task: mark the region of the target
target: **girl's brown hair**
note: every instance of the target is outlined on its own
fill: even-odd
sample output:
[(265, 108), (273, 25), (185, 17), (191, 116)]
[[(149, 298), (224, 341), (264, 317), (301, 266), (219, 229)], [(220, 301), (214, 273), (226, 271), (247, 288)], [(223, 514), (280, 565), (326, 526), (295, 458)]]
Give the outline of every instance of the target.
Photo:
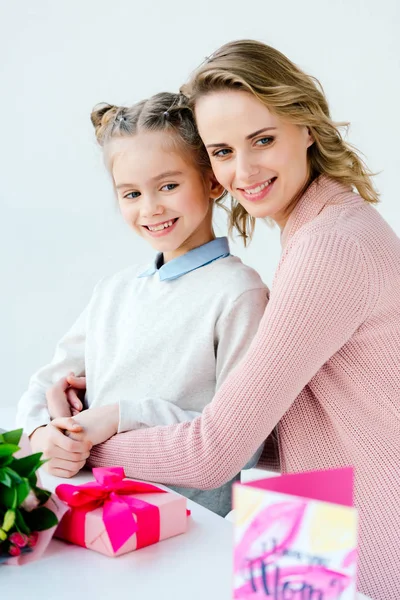
[[(308, 158), (310, 173), (310, 182), (320, 175), (325, 174), (357, 190), (361, 197), (368, 202), (377, 203), (379, 198), (371, 179), (372, 174), (368, 169), (355, 148), (343, 139), (340, 128), (347, 127), (348, 123), (340, 123), (332, 121), (327, 101), (321, 85), (317, 79), (306, 74), (279, 51), (261, 42), (250, 40), (242, 40), (226, 44), (213, 53), (192, 75), (188, 83), (180, 89), (189, 99), (189, 105), (194, 109), (197, 100), (208, 93), (224, 90), (244, 90), (255, 96), (277, 115), (295, 124), (308, 127), (315, 142), (308, 148)], [(255, 221), (235, 199), (231, 198), (230, 223), (230, 231), (234, 226), (245, 241), (253, 236)]]
[(177, 145), (180, 150), (200, 168), (202, 172), (211, 171), (209, 156), (199, 135), (196, 127), (191, 109), (187, 106), (185, 97), (181, 94), (159, 93), (146, 100), (137, 103), (131, 107), (117, 106), (103, 103), (95, 106), (91, 114), (91, 119), (98, 143), (103, 147), (107, 159), (107, 147), (110, 140), (119, 137), (127, 137), (132, 136), (141, 131), (164, 131), (170, 135), (171, 142)]

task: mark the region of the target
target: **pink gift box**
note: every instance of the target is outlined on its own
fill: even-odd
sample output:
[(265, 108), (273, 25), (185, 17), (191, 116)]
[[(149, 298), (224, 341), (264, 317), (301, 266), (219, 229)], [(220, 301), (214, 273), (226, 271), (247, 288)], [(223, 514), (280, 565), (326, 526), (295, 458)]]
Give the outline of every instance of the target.
[(124, 554), (185, 532), (187, 528), (187, 519), (186, 498), (160, 489), (152, 484), (125, 478), (124, 470), (120, 467), (92, 469), (96, 481), (77, 486), (62, 484), (56, 488), (56, 494), (69, 505), (69, 509), (64, 516), (54, 536), (112, 557)]

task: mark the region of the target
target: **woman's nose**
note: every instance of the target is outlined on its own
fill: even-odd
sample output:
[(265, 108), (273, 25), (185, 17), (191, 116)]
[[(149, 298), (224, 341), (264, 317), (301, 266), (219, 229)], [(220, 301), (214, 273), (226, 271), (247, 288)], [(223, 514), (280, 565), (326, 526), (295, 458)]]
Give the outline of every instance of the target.
[(259, 168), (255, 162), (254, 157), (251, 157), (246, 154), (237, 157), (236, 164), (236, 182), (239, 186), (240, 184), (244, 185), (250, 183), (259, 172)]

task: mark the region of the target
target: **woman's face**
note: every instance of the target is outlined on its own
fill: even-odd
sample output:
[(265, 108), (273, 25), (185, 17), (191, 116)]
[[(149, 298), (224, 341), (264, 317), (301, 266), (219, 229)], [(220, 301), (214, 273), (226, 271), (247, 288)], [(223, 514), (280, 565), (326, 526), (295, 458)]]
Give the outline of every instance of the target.
[(252, 216), (258, 218), (270, 217), (283, 229), (293, 207), (293, 201), (306, 183), (308, 178), (307, 148), (314, 142), (307, 127), (292, 124), (275, 115), (260, 101), (253, 95), (244, 91), (234, 91), (226, 90), (211, 93), (200, 98), (196, 103), (195, 112), (198, 129), (208, 151), (215, 176), (224, 187), (246, 210)]

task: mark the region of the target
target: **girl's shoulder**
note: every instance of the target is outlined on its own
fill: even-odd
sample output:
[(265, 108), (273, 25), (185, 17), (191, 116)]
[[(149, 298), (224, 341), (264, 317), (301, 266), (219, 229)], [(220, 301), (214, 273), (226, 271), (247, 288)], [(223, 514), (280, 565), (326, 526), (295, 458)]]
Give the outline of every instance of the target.
[(217, 260), (210, 264), (204, 274), (207, 280), (214, 279), (222, 284), (227, 288), (227, 292), (231, 293), (235, 291), (245, 291), (253, 289), (267, 289), (267, 287), (256, 270), (242, 262), (240, 258), (231, 254), (226, 257)]
[(148, 264), (136, 264), (124, 268), (115, 273), (106, 276), (99, 280), (95, 287), (94, 293), (104, 293), (118, 290), (121, 291), (126, 286), (132, 286), (132, 282), (139, 280), (139, 276), (148, 268)]

